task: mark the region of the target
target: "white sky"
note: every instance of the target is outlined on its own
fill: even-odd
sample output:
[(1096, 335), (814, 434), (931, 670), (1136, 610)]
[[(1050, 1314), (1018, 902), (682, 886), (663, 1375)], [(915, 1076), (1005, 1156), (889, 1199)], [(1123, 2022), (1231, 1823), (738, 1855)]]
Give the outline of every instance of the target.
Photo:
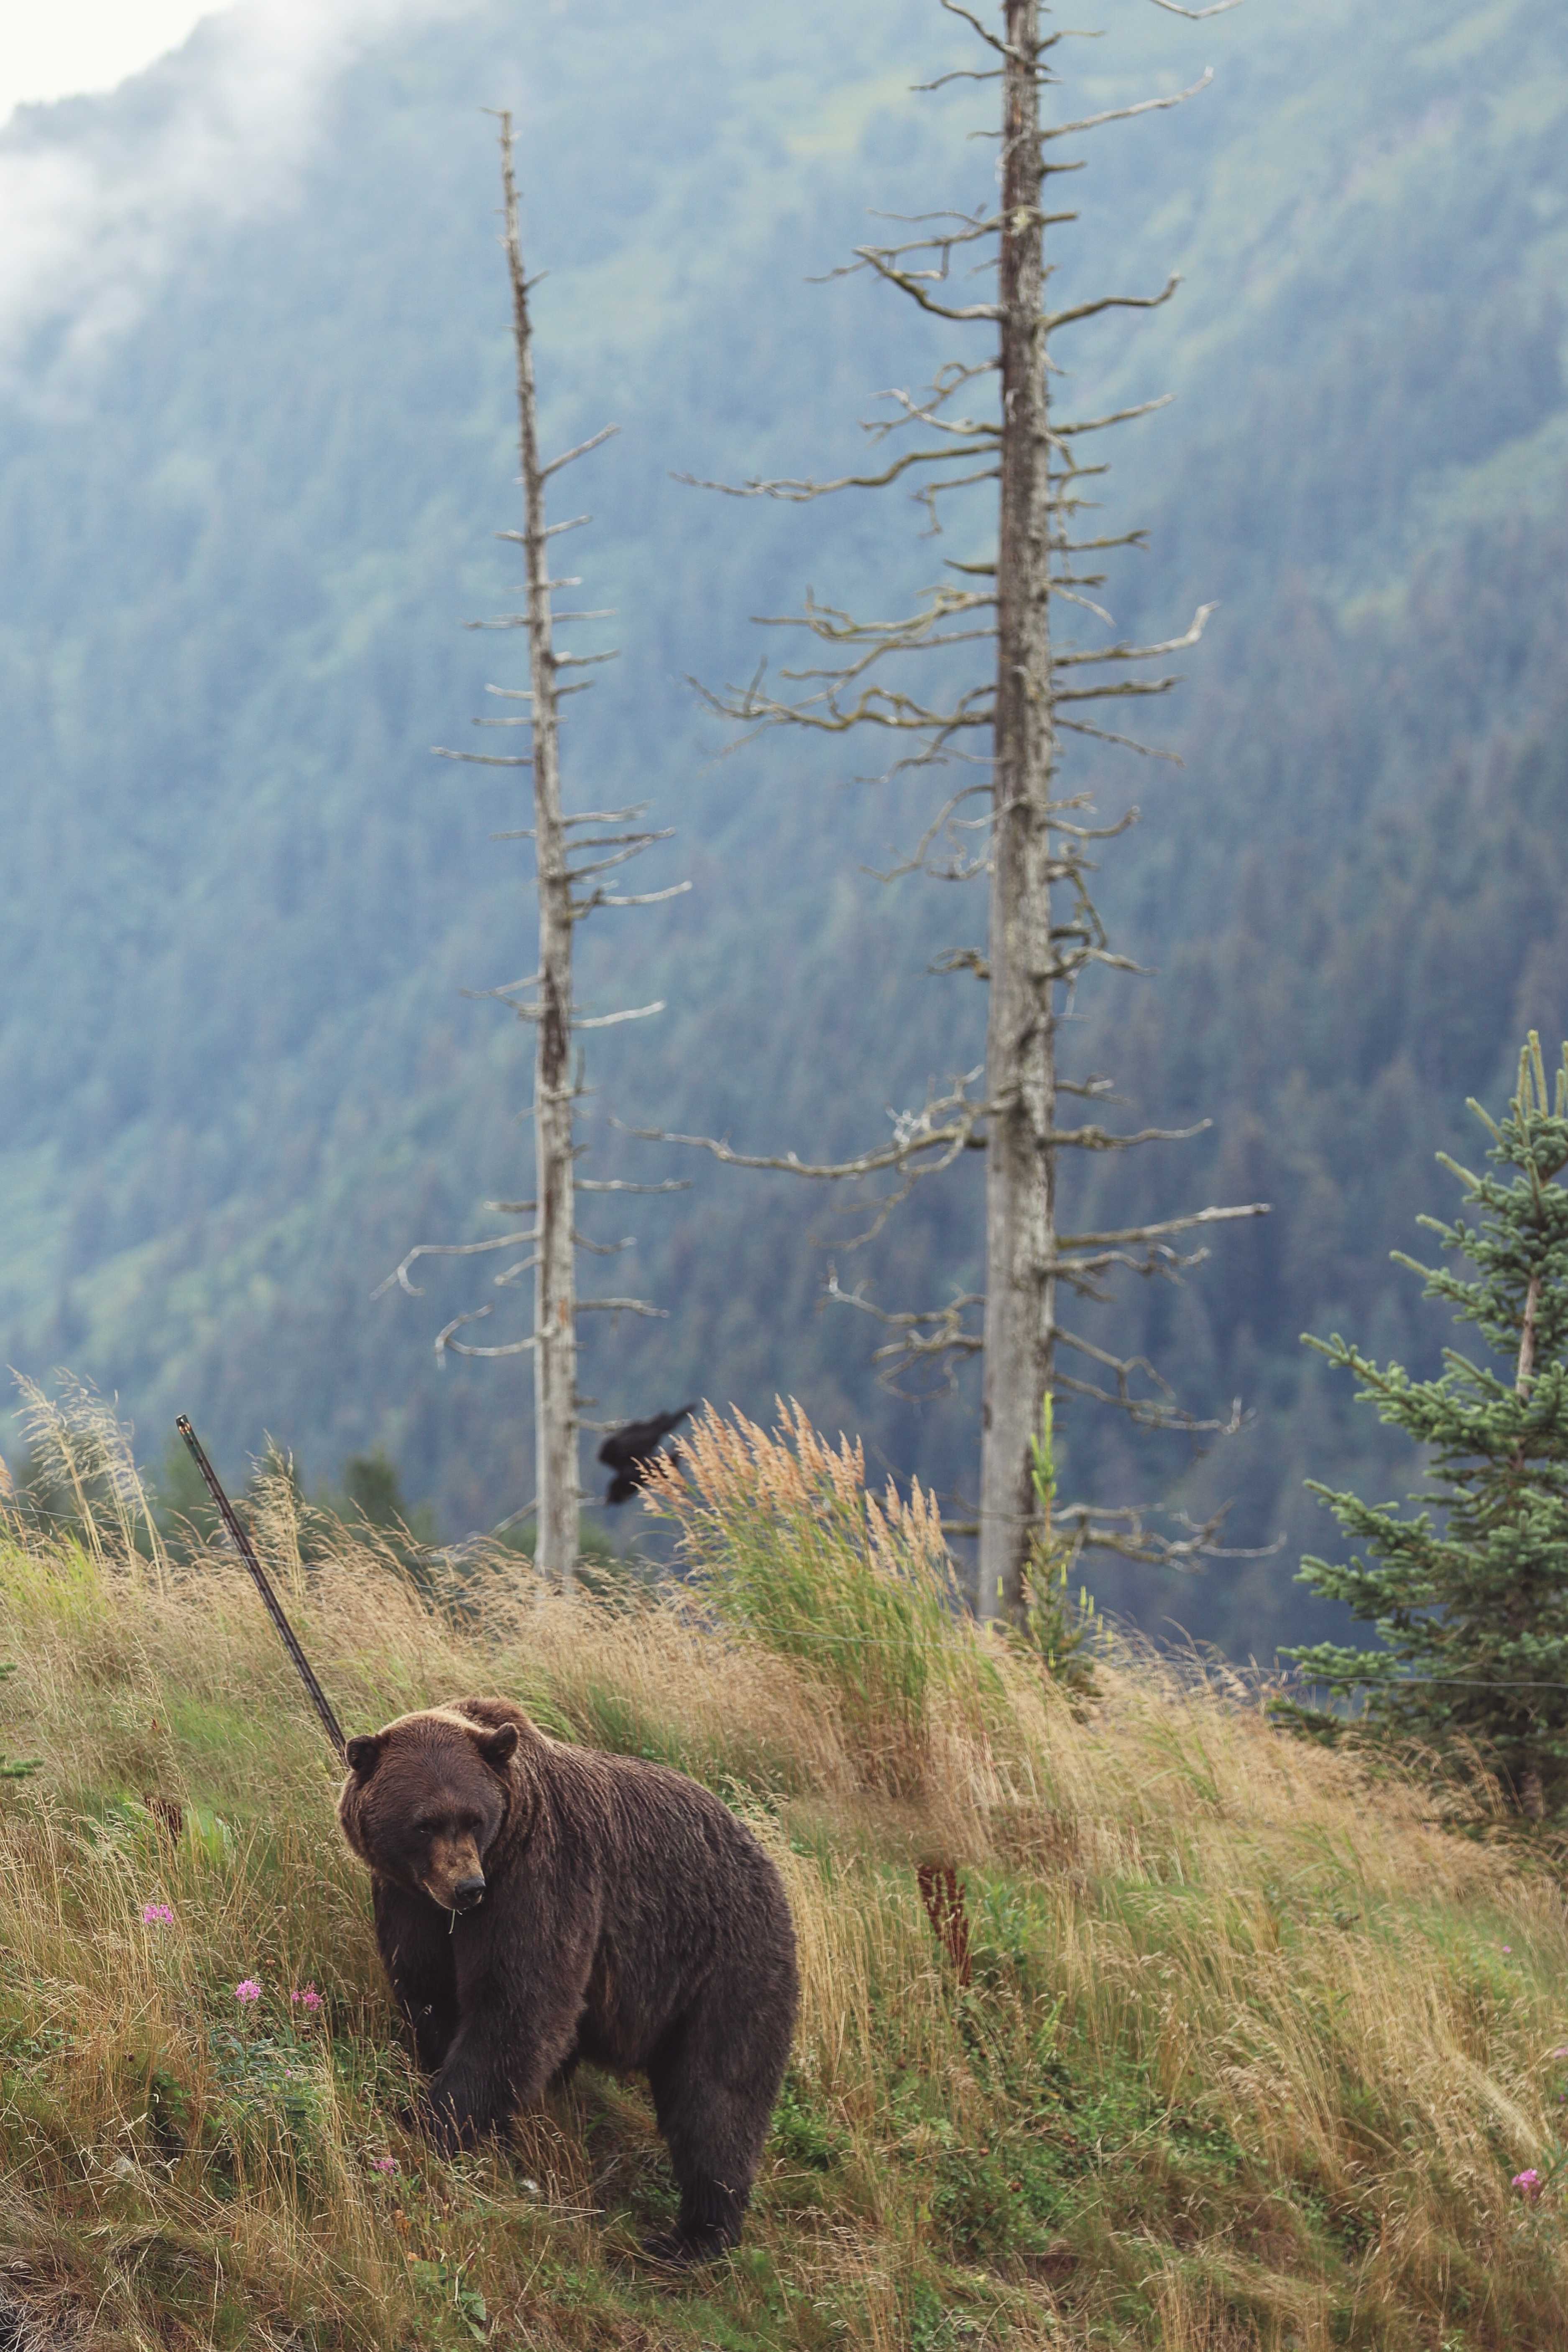
[(0, 37), (0, 122), (20, 103), (110, 89), (182, 43), (201, 17), (217, 12), (222, 0), (208, 0), (205, 5), (191, 5), (191, 0), (12, 0)]
[[(153, 289), (178, 263), (189, 232), (215, 222), (251, 217), (295, 200), (336, 79), (367, 47), (402, 26), (463, 14), (475, 0), (245, 0), (245, 5), (184, 0), (0, 0), (0, 124), (10, 120), (18, 103), (109, 89), (181, 46), (199, 21), (215, 19), (199, 73), (171, 79), (153, 110), (108, 110), (88, 137), (0, 139), (0, 393), (49, 400), (142, 312)], [(52, 318), (66, 331), (51, 362), (34, 350), (24, 379), (12, 372), (37, 328)]]

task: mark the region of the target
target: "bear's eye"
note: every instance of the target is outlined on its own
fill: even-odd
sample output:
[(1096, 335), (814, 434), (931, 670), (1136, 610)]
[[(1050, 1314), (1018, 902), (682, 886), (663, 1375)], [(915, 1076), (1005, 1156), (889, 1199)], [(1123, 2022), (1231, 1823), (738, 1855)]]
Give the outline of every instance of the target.
[(471, 1834), (479, 1832), (483, 1827), (483, 1817), (477, 1813), (471, 1813), (461, 1816), (458, 1822), (459, 1832)]
[(415, 1818), (412, 1826), (416, 1836), (428, 1837), (435, 1833), (440, 1827), (439, 1822), (434, 1818), (421, 1815)]

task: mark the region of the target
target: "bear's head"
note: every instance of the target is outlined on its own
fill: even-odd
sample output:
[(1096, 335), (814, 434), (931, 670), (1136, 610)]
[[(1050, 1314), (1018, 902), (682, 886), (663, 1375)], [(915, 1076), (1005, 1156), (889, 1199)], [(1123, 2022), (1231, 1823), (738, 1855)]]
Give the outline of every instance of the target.
[(520, 1795), (511, 1766), (521, 1735), (512, 1721), (492, 1726), (470, 1719), (457, 1707), (444, 1706), (405, 1716), (377, 1732), (350, 1739), (346, 1752), (351, 1770), (339, 1802), (339, 1819), (349, 1844), (374, 1873), (410, 1892), (421, 1892), (446, 1910), (459, 1914), (479, 1904), (486, 1891), (486, 1864)]

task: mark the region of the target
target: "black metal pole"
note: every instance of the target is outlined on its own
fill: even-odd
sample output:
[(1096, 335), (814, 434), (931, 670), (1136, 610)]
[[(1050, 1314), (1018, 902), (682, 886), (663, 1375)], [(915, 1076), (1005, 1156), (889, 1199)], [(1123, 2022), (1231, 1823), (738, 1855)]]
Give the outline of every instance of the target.
[(309, 1663), (247, 1534), (229, 1501), (186, 1415), (180, 1415), (175, 1425), (192, 1454), (233, 1541), (258, 1588), (284, 1645), (291, 1658), (337, 1756), (346, 1761), (346, 1744), (341, 1726)]

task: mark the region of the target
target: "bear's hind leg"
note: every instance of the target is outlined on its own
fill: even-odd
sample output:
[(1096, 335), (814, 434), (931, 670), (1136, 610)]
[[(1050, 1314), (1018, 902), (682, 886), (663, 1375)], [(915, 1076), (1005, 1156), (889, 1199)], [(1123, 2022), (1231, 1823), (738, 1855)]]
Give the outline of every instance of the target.
[(733, 2011), (721, 2016), (710, 2003), (668, 2042), (648, 2069), (657, 2117), (681, 2196), (675, 2229), (649, 2242), (647, 2252), (661, 2263), (682, 2267), (713, 2259), (738, 2242), (783, 2071), (784, 2055), (761, 2019), (742, 2026)]

